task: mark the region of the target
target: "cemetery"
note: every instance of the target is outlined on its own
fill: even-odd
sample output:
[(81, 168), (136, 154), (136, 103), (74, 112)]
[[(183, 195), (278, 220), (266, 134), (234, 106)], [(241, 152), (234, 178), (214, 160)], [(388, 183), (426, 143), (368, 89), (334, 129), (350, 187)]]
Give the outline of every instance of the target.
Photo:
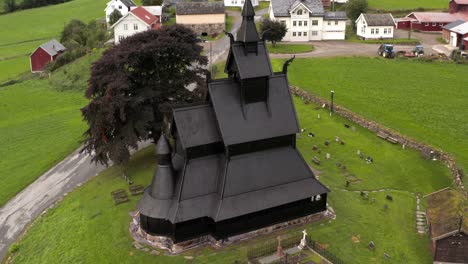
[[(30, 263), (32, 257), (40, 263), (53, 263), (60, 256), (61, 261), (72, 262), (78, 259), (114, 261), (160, 261), (164, 263), (185, 263), (189, 257), (198, 263), (245, 263), (249, 251), (255, 246), (275, 242), (277, 236), (300, 235), (305, 228), (309, 237), (333, 255), (346, 263), (364, 263), (373, 260), (377, 263), (384, 263), (388, 257), (395, 262), (426, 263), (432, 259), (428, 246), (430, 242), (427, 234), (418, 234), (416, 227), (416, 207), (417, 193), (427, 194), (451, 185), (452, 179), (446, 167), (438, 161), (427, 160), (416, 151), (389, 143), (377, 137), (374, 133), (336, 115), (330, 116), (328, 110), (312, 103), (307, 104), (296, 96), (294, 100), (303, 131), (297, 138), (298, 147), (307, 162), (312, 165), (318, 178), (332, 189), (327, 200), (337, 218), (282, 230), (273, 234), (259, 237), (222, 248), (200, 247), (176, 256), (170, 256), (161, 251), (142, 246), (135, 247), (129, 233), (130, 215), (141, 196), (128, 196), (129, 202), (115, 205), (110, 193), (119, 189), (128, 190), (128, 186), (122, 179), (115, 167), (110, 168), (74, 192), (36, 221), (17, 246), (18, 250), (11, 256), (15, 263)], [(139, 151), (132, 159), (128, 170), (135, 184), (146, 186), (150, 183), (156, 164), (154, 147)], [(357, 154), (357, 150), (374, 159), (370, 165)], [(320, 165), (313, 164), (312, 159), (315, 155), (322, 160)], [(347, 143), (343, 145), (335, 141), (335, 135)], [(76, 232), (69, 233), (70, 225), (78, 227)], [(374, 245), (373, 251), (368, 248), (371, 241)], [(330, 153), (330, 159), (326, 160), (326, 153)], [(315, 137), (308, 137), (308, 133), (313, 133)], [(328, 147), (323, 143), (328, 140)], [(350, 183), (346, 188), (347, 178)], [(301, 242), (298, 238), (296, 247)], [(388, 201), (387, 195), (393, 199)]]

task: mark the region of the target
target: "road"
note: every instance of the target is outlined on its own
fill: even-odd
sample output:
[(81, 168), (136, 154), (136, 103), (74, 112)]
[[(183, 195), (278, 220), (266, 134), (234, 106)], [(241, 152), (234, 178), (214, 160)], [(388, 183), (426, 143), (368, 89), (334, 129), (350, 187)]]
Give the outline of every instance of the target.
[[(18, 238), (29, 224), (39, 215), (58, 201), (75, 188), (98, 174), (106, 168), (104, 166), (91, 163), (91, 157), (76, 150), (61, 162), (40, 177), (30, 185), (18, 194), (0, 209), (0, 261), (4, 258), (10, 245)], [(150, 146), (150, 142), (139, 143), (139, 148)]]

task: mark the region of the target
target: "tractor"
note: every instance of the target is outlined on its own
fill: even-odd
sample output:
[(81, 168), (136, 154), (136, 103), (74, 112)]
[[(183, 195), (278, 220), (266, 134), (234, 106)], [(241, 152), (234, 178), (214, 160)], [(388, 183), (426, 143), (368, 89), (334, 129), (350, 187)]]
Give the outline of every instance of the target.
[(418, 57), (423, 56), (424, 56), (424, 47), (421, 45), (417, 45), (412, 51), (412, 53), (413, 55)]
[(381, 44), (377, 52), (379, 56), (383, 56), (385, 58), (394, 58), (395, 56), (394, 48), (393, 45), (389, 44)]

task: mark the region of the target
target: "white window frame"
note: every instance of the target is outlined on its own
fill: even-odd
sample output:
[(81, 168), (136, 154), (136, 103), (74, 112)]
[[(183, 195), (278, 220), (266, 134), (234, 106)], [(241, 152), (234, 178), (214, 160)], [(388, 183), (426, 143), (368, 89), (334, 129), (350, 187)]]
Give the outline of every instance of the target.
[(137, 23), (134, 23), (134, 30), (138, 30), (138, 28), (139, 28)]

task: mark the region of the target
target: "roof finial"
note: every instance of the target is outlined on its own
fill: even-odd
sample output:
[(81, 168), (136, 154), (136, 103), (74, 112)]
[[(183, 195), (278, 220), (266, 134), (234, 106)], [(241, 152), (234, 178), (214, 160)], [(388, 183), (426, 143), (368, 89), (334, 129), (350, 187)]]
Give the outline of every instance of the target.
[(286, 61), (285, 62), (283, 65), (283, 71), (282, 69), (283, 74), (287, 74), (288, 67), (290, 64), (295, 58), (295, 54), (294, 56)]

